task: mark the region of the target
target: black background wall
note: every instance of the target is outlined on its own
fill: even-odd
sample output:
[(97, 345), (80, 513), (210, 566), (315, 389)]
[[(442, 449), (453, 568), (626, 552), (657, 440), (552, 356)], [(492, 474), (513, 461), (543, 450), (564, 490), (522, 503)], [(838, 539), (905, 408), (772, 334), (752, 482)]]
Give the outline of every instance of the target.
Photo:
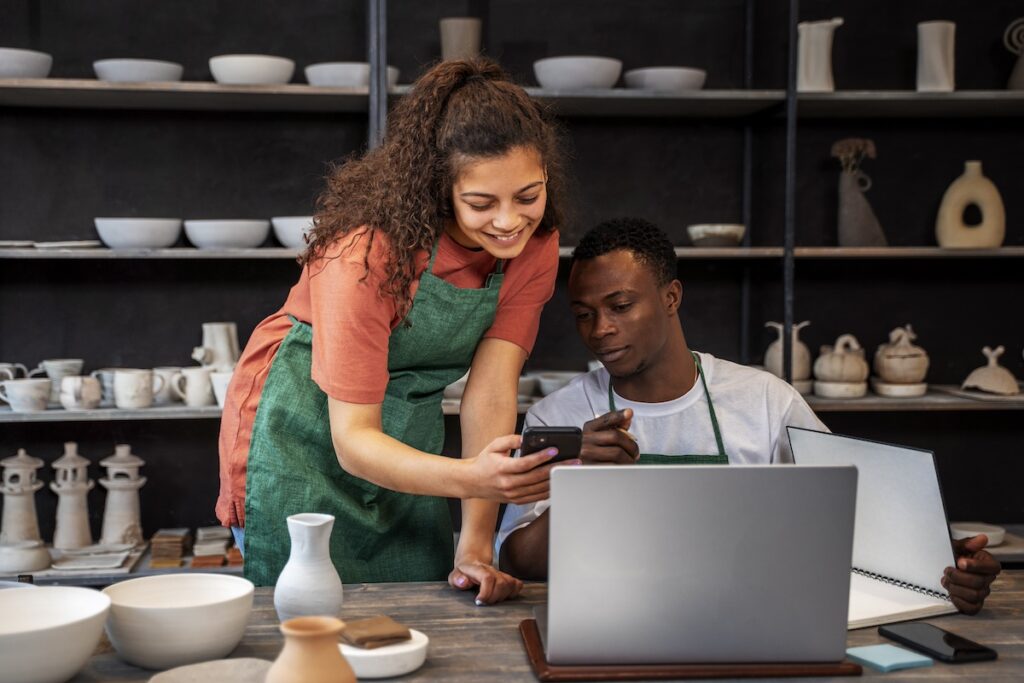
[[(329, 163), (364, 147), (365, 115), (3, 108), (0, 112), (0, 239), (94, 239), (93, 216), (268, 217), (309, 213)], [(279, 307), (298, 274), (298, 265), (285, 261), (7, 261), (0, 270), (0, 360), (34, 365), (43, 358), (84, 357), (88, 369), (111, 366), (187, 365), (203, 321), (236, 320), (244, 340), (258, 321)], [(744, 124), (752, 125), (754, 142), (751, 236), (754, 245), (781, 245), (783, 230), (784, 121), (774, 113), (757, 119), (564, 119), (576, 182), (574, 222), (563, 226), (563, 243), (572, 245), (589, 225), (615, 215), (638, 215), (656, 221), (682, 246), (687, 223), (741, 220)], [(182, 61), (188, 80), (210, 80), (206, 59), (226, 52), (261, 52), (293, 57), (299, 67), (326, 60), (365, 60), (366, 10), (361, 0), (147, 2), (124, 0), (103, 2), (0, 0), (0, 45), (41, 49), (55, 55), (52, 77), (90, 77), (93, 59), (130, 55)], [(647, 0), (639, 2), (497, 0), (389, 3), (390, 60), (408, 83), (439, 55), (438, 18), (467, 14), (485, 18), (484, 48), (525, 84), (533, 85), (532, 60), (562, 54), (603, 54), (623, 59), (625, 69), (674, 63), (707, 68), (709, 88), (743, 88), (745, 2), (741, 0)], [(812, 349), (850, 331), (871, 349), (897, 324), (912, 323), (932, 356), (932, 382), (955, 383), (983, 361), (980, 346), (1006, 344), (1006, 366), (1024, 378), (1021, 263), (1006, 261), (798, 262), (796, 318), (813, 320), (803, 335)], [(837, 163), (827, 155), (833, 140), (851, 136), (874, 138), (880, 156), (864, 166), (875, 182), (869, 197), (893, 245), (934, 245), (934, 218), (942, 193), (969, 159), (980, 159), (1007, 203), (1007, 244), (1022, 245), (1024, 146), (1018, 119), (880, 119), (800, 120), (798, 139), (797, 240), (799, 245), (835, 245)], [(872, 0), (864, 2), (803, 2), (801, 19), (846, 18), (835, 39), (834, 70), (838, 89), (913, 89), (917, 21), (940, 18), (957, 21), (957, 81), (960, 88), (1002, 89), (1014, 60), (1001, 46), (1002, 30), (1022, 9), (1020, 2), (951, 0), (924, 3)], [(49, 462), (60, 455), (63, 440), (77, 440), (84, 455), (97, 462), (125, 441), (147, 462), (141, 505), (147, 534), (162, 526), (209, 524), (218, 487), (215, 421), (192, 421), (0, 425), (0, 458), (22, 447)], [(822, 416), (835, 431), (936, 449), (951, 518), (1023, 522), (1020, 414), (1010, 413), (830, 413)], [(752, 360), (756, 362), (772, 336), (760, 326), (782, 316), (781, 265), (777, 262), (681, 261), (685, 290), (683, 322), (692, 346), (739, 361), (740, 294), (745, 271), (751, 277)], [(567, 314), (564, 263), (554, 298), (543, 314), (540, 336), (527, 368), (582, 369), (588, 359)], [(755, 2), (754, 88), (785, 88), (787, 2)], [(44, 536), (51, 533), (56, 496), (38, 494)], [(99, 489), (90, 498), (96, 532), (104, 495)], [(457, 451), (457, 433), (450, 434), (448, 452)]]

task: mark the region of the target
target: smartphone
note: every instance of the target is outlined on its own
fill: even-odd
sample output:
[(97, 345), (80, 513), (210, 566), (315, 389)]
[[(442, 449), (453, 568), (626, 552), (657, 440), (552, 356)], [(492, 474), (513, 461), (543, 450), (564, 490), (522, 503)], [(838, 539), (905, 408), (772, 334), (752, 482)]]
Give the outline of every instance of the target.
[(528, 455), (553, 447), (558, 448), (558, 454), (552, 458), (550, 462), (557, 462), (575, 459), (579, 457), (582, 446), (582, 430), (577, 427), (527, 427), (522, 434), (522, 441), (521, 454)]
[(878, 627), (879, 634), (917, 651), (947, 663), (961, 663), (997, 659), (997, 651), (927, 623), (903, 623)]

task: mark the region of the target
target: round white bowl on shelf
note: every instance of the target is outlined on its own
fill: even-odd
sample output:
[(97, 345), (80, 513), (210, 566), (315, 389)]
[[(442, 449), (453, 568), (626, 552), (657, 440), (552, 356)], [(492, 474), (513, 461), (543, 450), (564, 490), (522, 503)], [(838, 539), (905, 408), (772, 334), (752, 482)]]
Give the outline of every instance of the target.
[(410, 629), (410, 640), (373, 649), (367, 649), (351, 646), (343, 643), (339, 645), (342, 654), (349, 663), (358, 679), (373, 679), (397, 677), (414, 671), (422, 666), (426, 659), (430, 639), (423, 633), (414, 629)]
[(0, 48), (0, 79), (9, 78), (46, 78), (49, 74), (52, 67), (52, 56), (46, 53), (32, 50), (13, 48)]
[[(325, 62), (308, 65), (304, 70), (307, 82), (311, 85), (319, 87), (368, 87), (370, 76), (370, 67), (368, 62)], [(396, 67), (387, 66), (387, 79), (388, 87), (392, 88), (397, 84), (400, 72)]]
[(686, 67), (650, 67), (626, 71), (623, 75), (626, 88), (662, 91), (678, 91), (697, 90), (702, 89), (707, 76), (706, 70)]
[(228, 248), (256, 248), (263, 244), (269, 234), (270, 222), (266, 220), (230, 219), (226, 220), (184, 220), (186, 236), (191, 243), (201, 249)]
[(167, 248), (177, 242), (182, 230), (182, 218), (130, 218), (96, 217), (94, 223), (101, 240), (111, 249), (130, 249), (135, 248), (144, 249)]
[(51, 557), (46, 547), (39, 541), (18, 541), (12, 543), (0, 544), (0, 574), (12, 575), (42, 570), (51, 567)]
[(231, 54), (212, 57), (209, 61), (209, 66), (215, 81), (221, 84), (242, 85), (265, 85), (286, 84), (291, 80), (296, 64), (292, 59), (268, 55), (244, 54)]
[(313, 216), (292, 216), (288, 217), (271, 217), (275, 237), (286, 247), (296, 249), (302, 249), (306, 247), (305, 236), (313, 227)]
[(60, 586), (49, 586), (26, 590), (0, 590), (0, 680), (24, 683), (62, 683), (70, 679), (86, 664), (98, 645), (110, 607), (110, 599), (99, 591), (85, 588)]
[(117, 82), (171, 82), (180, 81), (183, 75), (184, 67), (180, 64), (168, 61), (147, 59), (128, 59), (117, 58), (99, 60), (92, 63), (97, 77), (100, 81)]
[(143, 668), (162, 669), (197, 662), (223, 658), (233, 651), (241, 640), (252, 608), (254, 587), (247, 579), (223, 574), (179, 573), (139, 578), (113, 584), (102, 591), (110, 598), (111, 608), (106, 630), (108, 637), (122, 659)]
[(987, 547), (997, 546), (1004, 542), (1006, 530), (1003, 527), (976, 522), (954, 522), (950, 524), (951, 535), (953, 539), (958, 540), (969, 538), (981, 534), (985, 534), (988, 539)]
[(539, 388), (542, 395), (546, 396), (565, 386), (582, 373), (571, 371), (551, 371), (547, 372), (541, 372), (534, 375), (538, 380)]
[(537, 81), (542, 87), (557, 90), (592, 89), (608, 89), (613, 87), (618, 80), (622, 67), (622, 61), (613, 58), (594, 56), (561, 56), (542, 59), (534, 62), (534, 73)]
[(694, 246), (701, 247), (733, 247), (741, 244), (745, 231), (745, 226), (741, 224), (694, 224), (687, 226), (687, 233)]

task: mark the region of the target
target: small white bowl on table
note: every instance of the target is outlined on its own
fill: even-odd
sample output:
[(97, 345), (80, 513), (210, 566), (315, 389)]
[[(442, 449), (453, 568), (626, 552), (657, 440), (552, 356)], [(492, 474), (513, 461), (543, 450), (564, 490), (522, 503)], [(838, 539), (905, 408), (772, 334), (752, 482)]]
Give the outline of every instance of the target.
[(0, 47), (0, 79), (16, 79), (47, 78), (52, 67), (53, 58), (49, 54), (33, 50)]
[(358, 679), (370, 679), (389, 678), (404, 675), (421, 667), (425, 661), (428, 652), (429, 638), (422, 632), (410, 628), (410, 640), (395, 644), (371, 649), (359, 648), (343, 643), (338, 646)]
[[(323, 62), (309, 65), (305, 67), (304, 71), (307, 82), (311, 85), (319, 87), (332, 87), (345, 88), (368, 87), (370, 76), (370, 65), (366, 62)], [(397, 84), (400, 72), (396, 67), (388, 66), (386, 79), (389, 88), (394, 88)]]
[(249, 54), (227, 54), (210, 58), (209, 67), (215, 81), (220, 84), (237, 85), (275, 85), (286, 84), (291, 80), (295, 67), (295, 62), (287, 58), (269, 55)]
[(973, 537), (982, 534), (986, 535), (988, 539), (987, 547), (993, 547), (1004, 543), (1006, 530), (1002, 527), (978, 522), (954, 522), (950, 524), (951, 535), (954, 540), (960, 540)]
[(668, 91), (673, 92), (695, 90), (703, 88), (707, 75), (705, 70), (686, 67), (649, 67), (626, 71), (623, 75), (623, 79), (627, 88), (660, 91)]
[(177, 242), (182, 230), (182, 218), (140, 218), (98, 217), (93, 220), (98, 233), (105, 245), (112, 249), (151, 249), (168, 248)]
[(289, 216), (287, 217), (272, 217), (271, 221), (275, 237), (285, 247), (295, 249), (302, 249), (306, 248), (305, 236), (313, 227), (313, 216)]
[(555, 90), (607, 89), (613, 88), (619, 78), (622, 68), (622, 61), (613, 58), (596, 56), (561, 56), (547, 58), (535, 61), (533, 66), (536, 79), (543, 88)]
[(162, 60), (123, 58), (101, 59), (92, 63), (98, 80), (110, 82), (176, 82), (182, 79), (184, 68), (181, 64)]
[(266, 220), (234, 219), (216, 220), (184, 220), (186, 238), (199, 249), (238, 248), (258, 248), (265, 242), (270, 230), (270, 221)]

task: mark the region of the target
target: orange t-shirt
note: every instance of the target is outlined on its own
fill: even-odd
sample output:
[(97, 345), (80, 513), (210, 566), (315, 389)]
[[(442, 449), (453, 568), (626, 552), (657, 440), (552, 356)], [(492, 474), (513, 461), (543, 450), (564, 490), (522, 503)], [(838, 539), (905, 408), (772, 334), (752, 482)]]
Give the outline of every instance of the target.
[[(383, 402), (389, 378), (387, 363), (390, 333), (401, 323), (395, 299), (378, 294), (388, 253), (387, 238), (363, 228), (345, 235), (329, 247), (323, 257), (305, 267), (282, 308), (256, 326), (237, 365), (225, 399), (219, 440), (221, 489), (215, 512), (223, 525), (244, 526), (245, 481), (250, 440), (259, 400), (275, 354), (292, 325), (288, 315), (313, 326), (311, 377), (328, 396), (346, 402), (370, 404)], [(530, 352), (536, 337), (541, 310), (553, 293), (558, 265), (558, 232), (532, 235), (520, 256), (506, 263), (494, 322), (483, 337), (505, 339)], [(496, 259), (484, 250), (464, 248), (444, 233), (440, 240), (433, 274), (460, 288), (480, 288), (496, 267)], [(429, 262), (428, 251), (417, 255), (417, 273), (422, 274)], [(409, 286), (413, 297), (419, 284), (419, 275)]]

